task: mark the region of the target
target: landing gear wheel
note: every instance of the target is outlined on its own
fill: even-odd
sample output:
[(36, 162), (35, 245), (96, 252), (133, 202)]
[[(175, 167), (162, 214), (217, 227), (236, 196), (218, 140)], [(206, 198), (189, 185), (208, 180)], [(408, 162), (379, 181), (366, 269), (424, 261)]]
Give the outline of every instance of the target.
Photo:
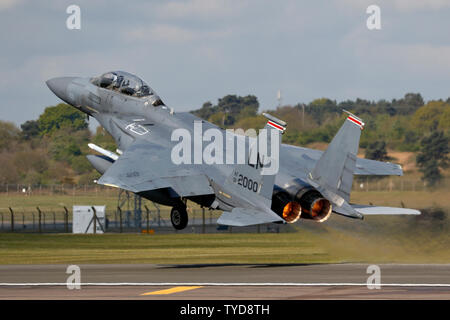
[(177, 206), (172, 208), (170, 218), (171, 216), (171, 222), (173, 226), (176, 230), (181, 230), (185, 228), (187, 226), (188, 222), (188, 215), (186, 209), (186, 207)]

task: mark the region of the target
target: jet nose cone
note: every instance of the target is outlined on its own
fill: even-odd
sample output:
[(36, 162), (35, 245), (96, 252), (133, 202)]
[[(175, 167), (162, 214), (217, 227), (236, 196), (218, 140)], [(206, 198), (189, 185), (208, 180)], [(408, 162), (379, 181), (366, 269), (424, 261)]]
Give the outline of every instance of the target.
[(46, 81), (46, 83), (50, 90), (57, 96), (61, 99), (70, 104), (72, 104), (71, 103), (68, 92), (68, 87), (71, 82), (76, 78), (74, 77), (56, 77), (58, 78), (53, 78)]

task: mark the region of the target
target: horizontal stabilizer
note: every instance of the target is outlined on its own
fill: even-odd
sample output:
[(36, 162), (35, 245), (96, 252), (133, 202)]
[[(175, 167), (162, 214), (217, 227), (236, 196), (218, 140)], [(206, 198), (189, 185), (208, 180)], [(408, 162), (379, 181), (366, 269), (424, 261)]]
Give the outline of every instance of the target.
[(403, 174), (402, 168), (399, 164), (395, 164), (388, 162), (382, 162), (374, 160), (358, 158), (356, 160), (356, 167), (354, 173), (356, 175), (393, 175), (402, 176)]
[(420, 211), (413, 209), (404, 208), (386, 207), (378, 206), (360, 205), (354, 204), (356, 205), (351, 205), (356, 211), (364, 215), (420, 215), (421, 213)]
[(270, 210), (264, 211), (256, 209), (250, 208), (235, 208), (230, 212), (225, 211), (218, 219), (217, 223), (222, 225), (237, 226), (247, 226), (267, 223), (278, 222), (284, 222), (284, 220), (275, 213)]
[[(312, 171), (317, 162), (323, 154), (323, 151), (288, 145), (282, 145), (281, 150), (283, 155), (282, 160), (287, 161), (287, 158), (294, 158), (301, 159), (301, 165), (289, 162), (293, 168), (299, 168), (294, 170)], [(402, 167), (398, 164), (361, 158), (356, 158), (356, 165), (354, 169), (354, 175), (391, 175), (402, 176), (403, 174)]]

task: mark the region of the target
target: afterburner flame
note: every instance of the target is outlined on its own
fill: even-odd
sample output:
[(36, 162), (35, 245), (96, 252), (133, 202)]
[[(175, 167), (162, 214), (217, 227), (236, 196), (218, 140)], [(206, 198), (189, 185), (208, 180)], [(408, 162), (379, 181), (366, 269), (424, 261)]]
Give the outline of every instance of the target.
[(323, 198), (318, 198), (313, 202), (311, 206), (310, 215), (312, 219), (317, 221), (320, 222), (326, 221), (329, 217), (332, 211), (332, 207), (330, 202), (327, 199)]
[(292, 201), (291, 201), (284, 206), (282, 216), (285, 221), (289, 223), (293, 223), (297, 221), (300, 218), (301, 214), (301, 207), (299, 203)]

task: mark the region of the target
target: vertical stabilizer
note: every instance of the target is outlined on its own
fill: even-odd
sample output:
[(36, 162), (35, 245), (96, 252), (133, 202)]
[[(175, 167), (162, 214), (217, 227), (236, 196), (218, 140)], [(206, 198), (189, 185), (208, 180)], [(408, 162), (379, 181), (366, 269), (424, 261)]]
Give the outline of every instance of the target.
[(364, 123), (361, 119), (350, 113), (344, 110), (349, 115), (344, 123), (323, 154), (310, 174), (312, 180), (323, 188), (341, 197), (348, 202), (350, 198), (350, 193), (356, 165), (356, 157), (358, 150), (361, 131), (364, 127)]

